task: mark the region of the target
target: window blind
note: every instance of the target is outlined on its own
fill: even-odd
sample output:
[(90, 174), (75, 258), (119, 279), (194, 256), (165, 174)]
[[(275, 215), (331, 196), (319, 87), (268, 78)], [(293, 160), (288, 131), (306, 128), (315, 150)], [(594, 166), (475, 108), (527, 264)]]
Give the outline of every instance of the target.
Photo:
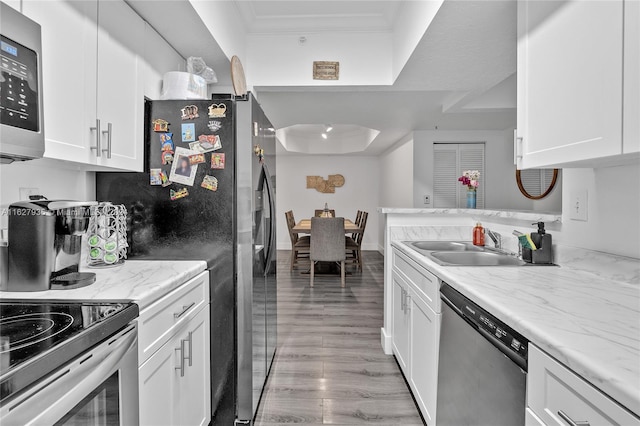
[(466, 208), (467, 188), (457, 181), (465, 170), (480, 170), (480, 185), (477, 192), (476, 208), (484, 208), (485, 189), (484, 185), (485, 175), (485, 143), (467, 143), (463, 144), (451, 143), (435, 143), (434, 148), (434, 207), (441, 208)]

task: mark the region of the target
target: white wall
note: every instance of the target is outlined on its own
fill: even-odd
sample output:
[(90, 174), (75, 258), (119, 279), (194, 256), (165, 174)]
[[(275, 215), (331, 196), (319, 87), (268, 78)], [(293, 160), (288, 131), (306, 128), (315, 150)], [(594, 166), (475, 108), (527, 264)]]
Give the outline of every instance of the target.
[[(322, 209), (327, 202), (330, 209), (335, 209), (338, 216), (355, 220), (357, 210), (363, 210), (369, 213), (363, 244), (364, 250), (378, 250), (378, 190), (380, 171), (377, 157), (359, 156), (279, 155), (277, 161), (277, 184), (276, 193), (277, 211), (278, 249), (289, 250), (291, 246), (284, 213), (289, 210), (293, 211), (296, 221), (314, 216), (314, 209)], [(323, 176), (326, 180), (329, 174), (342, 174), (345, 178), (344, 186), (336, 189), (335, 194), (324, 194), (312, 189), (306, 189), (306, 176), (311, 175)]]
[(481, 181), (485, 189), (485, 208), (490, 209), (534, 210), (543, 211), (561, 211), (561, 185), (558, 184), (552, 194), (543, 200), (533, 201), (526, 198), (520, 193), (515, 180), (515, 168), (513, 160), (512, 130), (498, 131), (435, 131), (414, 131), (413, 169), (414, 171), (413, 206), (417, 208), (433, 207), (433, 204), (427, 205), (423, 204), (423, 197), (428, 194), (433, 199), (433, 144), (437, 142), (485, 142), (485, 173)]
[[(255, 86), (316, 86), (355, 85), (392, 85), (391, 58), (391, 35), (387, 33), (357, 33), (304, 34), (307, 40), (303, 45), (299, 43), (300, 34), (259, 34), (247, 36), (247, 69), (252, 70), (251, 84)], [(339, 80), (313, 80), (313, 61), (340, 61)]]
[[(414, 149), (413, 134), (411, 133), (403, 138), (397, 143), (384, 153), (379, 156), (380, 183), (379, 188), (379, 205), (382, 207), (401, 207), (408, 208), (413, 207), (413, 153)], [(378, 249), (381, 253), (384, 252), (384, 224), (385, 215), (378, 213)]]
[(20, 200), (19, 193), (19, 188), (38, 188), (40, 193), (50, 199), (91, 200), (95, 200), (95, 173), (82, 171), (72, 165), (45, 159), (27, 161), (0, 165), (0, 204), (2, 208), (0, 216), (0, 228), (7, 228), (8, 220), (4, 209), (12, 203)]
[[(640, 164), (596, 169), (564, 169), (563, 192), (563, 215), (562, 230), (563, 244), (621, 255), (640, 259)], [(570, 219), (572, 192), (586, 189), (588, 193), (588, 221), (583, 222)]]

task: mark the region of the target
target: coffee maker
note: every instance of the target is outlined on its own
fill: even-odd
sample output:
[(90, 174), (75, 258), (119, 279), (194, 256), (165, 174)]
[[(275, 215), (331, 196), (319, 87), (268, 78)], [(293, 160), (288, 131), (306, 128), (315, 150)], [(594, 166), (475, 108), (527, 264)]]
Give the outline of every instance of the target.
[(95, 273), (79, 272), (82, 241), (82, 235), (86, 232), (90, 217), (90, 207), (98, 203), (90, 201), (85, 202), (53, 200), (20, 201), (9, 206), (8, 235), (8, 278), (4, 290), (11, 291), (40, 291), (54, 289), (67, 289), (83, 287), (95, 281)]

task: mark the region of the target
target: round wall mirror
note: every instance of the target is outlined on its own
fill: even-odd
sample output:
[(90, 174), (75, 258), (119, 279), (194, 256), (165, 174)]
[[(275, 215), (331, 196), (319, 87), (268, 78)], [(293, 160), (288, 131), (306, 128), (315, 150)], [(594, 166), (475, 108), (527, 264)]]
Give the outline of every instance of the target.
[(518, 187), (523, 195), (528, 198), (534, 200), (539, 200), (544, 198), (550, 194), (556, 184), (558, 176), (558, 169), (529, 169), (527, 170), (516, 170), (516, 179)]

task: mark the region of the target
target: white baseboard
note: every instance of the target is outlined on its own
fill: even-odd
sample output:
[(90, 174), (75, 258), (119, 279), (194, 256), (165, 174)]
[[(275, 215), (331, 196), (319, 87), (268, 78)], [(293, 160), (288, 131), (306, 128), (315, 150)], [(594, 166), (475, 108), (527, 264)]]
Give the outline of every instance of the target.
[(391, 355), (393, 354), (392, 345), (392, 336), (387, 334), (384, 328), (385, 327), (381, 328), (381, 342), (383, 350), (386, 355)]

